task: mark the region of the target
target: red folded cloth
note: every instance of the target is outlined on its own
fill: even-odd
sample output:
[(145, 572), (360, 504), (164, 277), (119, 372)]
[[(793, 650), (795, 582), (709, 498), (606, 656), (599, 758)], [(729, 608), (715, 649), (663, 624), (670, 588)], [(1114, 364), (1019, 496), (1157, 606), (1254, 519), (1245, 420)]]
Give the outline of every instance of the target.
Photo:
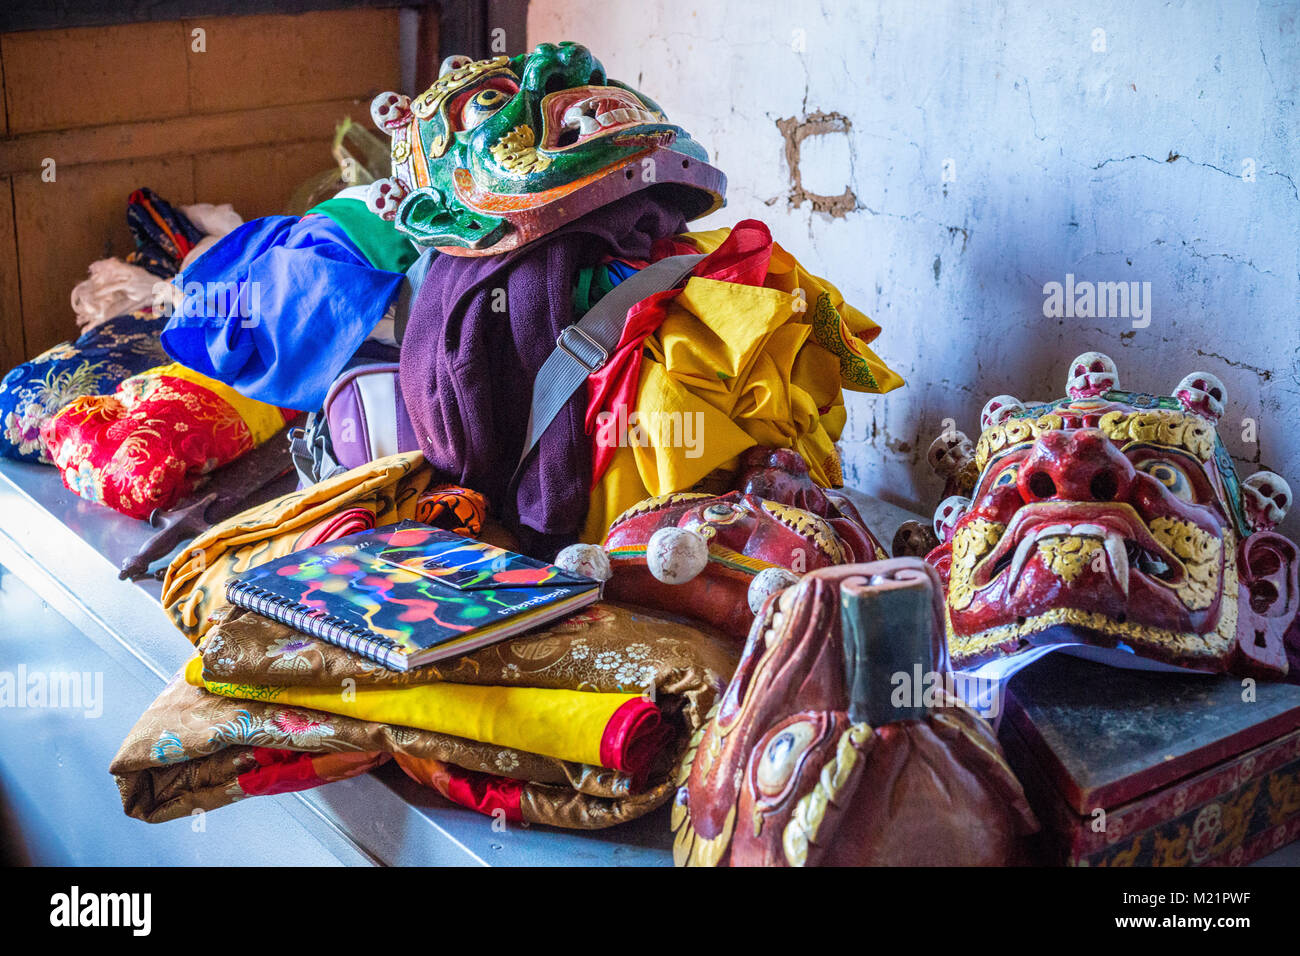
[(508, 822), (522, 823), (521, 798), (525, 781), (467, 769), (430, 758), (421, 758), (399, 753), (393, 757), (406, 774), (421, 785), (433, 788), (453, 802), (488, 816), (494, 816), (499, 810)]
[(371, 530), (376, 526), (374, 514), (365, 508), (357, 507), (339, 511), (305, 530), (295, 543), (294, 551), (301, 550), (334, 540), (350, 534)]
[(390, 759), (391, 754), (379, 752), (313, 753), (262, 747), (257, 747), (251, 752), (257, 766), (237, 776), (239, 788), (245, 796), (269, 795), (300, 791), (365, 773)]
[(632, 777), (634, 790), (642, 787), (654, 762), (672, 737), (672, 730), (663, 722), (658, 705), (644, 698), (637, 698), (628, 701), (616, 710), (605, 727), (600, 746), (601, 765), (627, 773)]

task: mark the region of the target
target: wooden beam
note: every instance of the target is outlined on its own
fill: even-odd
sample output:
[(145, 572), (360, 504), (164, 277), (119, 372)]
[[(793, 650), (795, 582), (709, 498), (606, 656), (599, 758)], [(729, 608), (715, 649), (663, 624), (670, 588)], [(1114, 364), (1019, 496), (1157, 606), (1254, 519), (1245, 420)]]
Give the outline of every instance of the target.
[(41, 171), (43, 159), (54, 158), (57, 167), (193, 154), (207, 150), (228, 150), (257, 145), (314, 140), (329, 143), (337, 123), (347, 114), (360, 123), (370, 124), (368, 104), (350, 98), (317, 103), (297, 104), (238, 111), (25, 134), (0, 140), (0, 176)]
[(0, 7), (0, 32), (107, 26), (128, 23), (196, 18), (229, 17), (265, 14), (298, 14), (322, 11), (363, 8), (425, 7), (434, 0), (121, 0), (115, 3), (106, 3), (102, 0), (6, 0)]
[(17, 243), (15, 223), (12, 180), (4, 176), (0, 181), (0, 375), (27, 358), (22, 315)]

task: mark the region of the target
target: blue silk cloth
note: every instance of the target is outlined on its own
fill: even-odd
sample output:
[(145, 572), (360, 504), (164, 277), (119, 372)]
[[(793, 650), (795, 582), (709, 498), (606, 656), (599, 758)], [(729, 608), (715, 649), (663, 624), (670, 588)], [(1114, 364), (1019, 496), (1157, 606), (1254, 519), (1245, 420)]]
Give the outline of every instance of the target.
[(272, 216), (250, 221), (227, 235), (173, 280), (186, 296), (162, 333), (162, 345), (177, 362), (225, 383), (247, 397), (289, 409), (313, 411), (321, 407), (331, 384), (384, 314), (400, 288), (403, 274), (375, 268), (337, 222), (322, 213), (302, 217)]

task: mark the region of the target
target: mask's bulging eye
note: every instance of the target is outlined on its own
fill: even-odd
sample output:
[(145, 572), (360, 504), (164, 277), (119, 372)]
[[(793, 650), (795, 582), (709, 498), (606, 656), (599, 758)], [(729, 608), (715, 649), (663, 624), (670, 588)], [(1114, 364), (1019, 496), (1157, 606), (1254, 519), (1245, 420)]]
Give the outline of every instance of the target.
[(769, 741), (762, 754), (756, 772), (756, 781), (759, 791), (766, 796), (775, 797), (781, 794), (790, 780), (800, 760), (812, 742), (816, 734), (814, 726), (809, 721), (801, 721), (783, 728)]
[(1015, 484), (1018, 476), (1018, 465), (1010, 465), (1000, 472), (993, 482), (991, 488), (999, 488)]
[(470, 130), (502, 108), (509, 98), (505, 92), (491, 87), (478, 92), (468, 99), (462, 109), (461, 117), (462, 129)]
[(449, 116), (452, 124), (458, 131), (465, 132), (473, 129), (505, 107), (518, 91), (517, 84), (509, 77), (500, 76), (491, 78), (477, 88), (459, 93), (450, 105)]
[(714, 523), (724, 523), (732, 521), (738, 516), (738, 512), (730, 504), (714, 504), (708, 506), (704, 512), (704, 516), (707, 521)]
[(1186, 501), (1193, 501), (1195, 497), (1193, 486), (1187, 474), (1178, 465), (1163, 459), (1148, 459), (1137, 463), (1137, 469), (1148, 474), (1165, 486), (1168, 491), (1180, 499)]

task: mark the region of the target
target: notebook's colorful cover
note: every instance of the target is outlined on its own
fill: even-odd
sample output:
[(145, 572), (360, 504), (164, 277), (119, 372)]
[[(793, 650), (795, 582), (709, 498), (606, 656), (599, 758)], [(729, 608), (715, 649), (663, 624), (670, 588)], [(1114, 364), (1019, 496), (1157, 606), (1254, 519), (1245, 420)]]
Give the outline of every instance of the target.
[[(549, 621), (598, 599), (599, 583), (487, 544), (414, 522), (407, 521), (345, 537), (289, 555), (256, 568), (227, 585), (228, 600), (279, 620), (308, 633), (347, 647), (399, 670), (471, 650)], [(439, 553), (448, 556), (447, 580), (477, 585), (469, 588), (439, 581), (438, 564), (422, 568)], [(380, 558), (381, 554), (395, 551), (402, 560), (421, 563), (421, 573)]]
[(546, 586), (550, 587), (568, 584), (590, 586), (591, 579), (571, 574), (555, 566), (479, 541), (448, 533), (446, 537), (427, 540), (415, 545), (392, 546), (378, 554), (380, 560), (433, 579), (439, 583), (462, 590), (481, 590)]

